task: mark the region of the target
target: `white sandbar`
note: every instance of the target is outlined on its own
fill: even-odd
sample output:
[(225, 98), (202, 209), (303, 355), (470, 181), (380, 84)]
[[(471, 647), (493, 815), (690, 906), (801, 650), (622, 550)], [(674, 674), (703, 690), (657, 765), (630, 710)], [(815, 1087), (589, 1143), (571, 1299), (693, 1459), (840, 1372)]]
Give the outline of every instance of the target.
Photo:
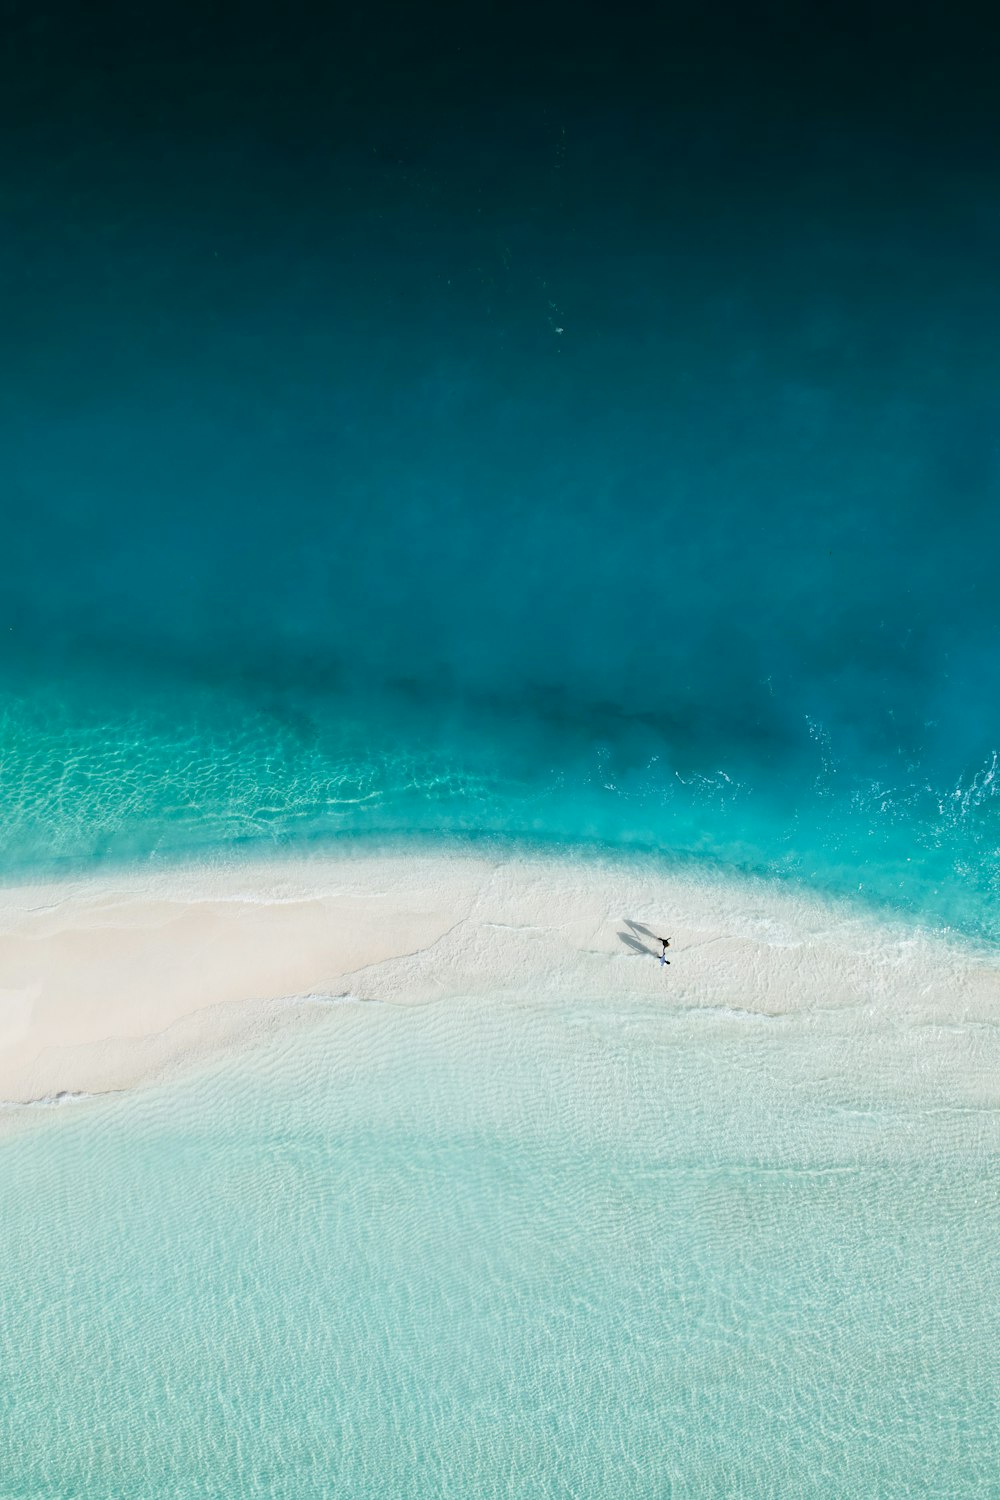
[[(600, 1005), (627, 1023), (630, 1007), (715, 1017), (729, 1026), (778, 1017), (803, 1032), (835, 1022), (844, 1035), (862, 1032), (896, 1046), (916, 1088), (931, 1073), (953, 1096), (988, 1108), (999, 1101), (1000, 967), (995, 957), (939, 935), (881, 922), (847, 905), (801, 897), (763, 882), (673, 876), (652, 863), (516, 855), (494, 858), (452, 851), (363, 854), (101, 876), (0, 890), (0, 1100), (18, 1102), (130, 1087), (220, 1046), (246, 1045), (282, 1025), (302, 1024), (319, 1003), (339, 996), (404, 1005), (481, 998)], [(671, 966), (663, 969), (643, 928), (672, 937)]]

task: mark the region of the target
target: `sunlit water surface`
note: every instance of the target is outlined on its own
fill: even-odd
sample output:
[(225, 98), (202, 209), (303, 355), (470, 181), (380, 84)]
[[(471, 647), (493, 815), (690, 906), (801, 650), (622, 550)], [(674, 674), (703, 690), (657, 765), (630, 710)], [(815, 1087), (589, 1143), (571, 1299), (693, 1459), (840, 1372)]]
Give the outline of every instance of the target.
[(808, 1023), (486, 1003), (412, 1008), (334, 1004), (257, 1053), (141, 1093), (19, 1115), (0, 1146), (0, 1325), (3, 1331), (0, 1492), (6, 1497), (414, 1497), (871, 1496), (981, 1497), (993, 1493), (1000, 1464), (996, 1401), (1000, 1370), (996, 1243), (1000, 1219), (995, 1112), (949, 1105), (947, 1087), (908, 1100), (876, 1047), (832, 1047)]

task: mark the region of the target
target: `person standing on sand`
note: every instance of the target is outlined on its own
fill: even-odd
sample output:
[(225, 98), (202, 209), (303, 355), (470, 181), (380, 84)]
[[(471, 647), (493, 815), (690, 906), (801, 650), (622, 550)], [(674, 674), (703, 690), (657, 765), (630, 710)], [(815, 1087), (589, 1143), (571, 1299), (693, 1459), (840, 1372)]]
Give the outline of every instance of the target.
[(656, 940), (661, 943), (661, 951), (660, 962), (661, 966), (669, 965), (670, 961), (666, 956), (667, 950), (670, 946), (670, 938), (660, 938)]

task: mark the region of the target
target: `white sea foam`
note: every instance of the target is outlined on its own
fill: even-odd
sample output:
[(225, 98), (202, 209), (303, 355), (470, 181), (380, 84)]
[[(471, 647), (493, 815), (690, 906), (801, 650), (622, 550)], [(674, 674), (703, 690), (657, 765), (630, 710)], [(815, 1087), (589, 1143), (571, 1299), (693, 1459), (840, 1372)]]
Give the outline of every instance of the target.
[(62, 1090), (54, 1094), (24, 1100), (8, 1099), (0, 1099), (0, 1110), (51, 1109), (86, 1102), (104, 1095), (98, 1095), (85, 1091)]

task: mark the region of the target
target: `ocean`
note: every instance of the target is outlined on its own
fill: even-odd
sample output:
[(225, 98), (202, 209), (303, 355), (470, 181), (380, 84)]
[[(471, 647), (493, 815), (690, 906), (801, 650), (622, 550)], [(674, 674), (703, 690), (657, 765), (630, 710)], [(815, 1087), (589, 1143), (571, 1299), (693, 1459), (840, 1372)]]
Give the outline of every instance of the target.
[(0, 398), (6, 499), (0, 656), (4, 742), (0, 842), (5, 868), (182, 852), (233, 838), (262, 844), (368, 833), (517, 833), (702, 856), (911, 909), (931, 921), (996, 935), (1000, 668), (995, 643), (998, 512), (995, 157), (976, 128), (974, 79), (961, 88), (942, 37), (932, 79), (916, 70), (880, 92), (877, 46), (853, 64), (854, 106), (840, 98), (850, 16), (805, 59), (737, 27), (711, 45), (692, 18), (667, 17), (645, 56), (636, 38), (567, 37), (547, 56), (544, 29), (522, 50), (515, 24), (400, 23), (393, 43), (374, 26), (232, 31), (218, 12), (189, 34), (179, 18), (35, 29), (26, 10), (9, 55), (11, 128), (0, 147), (9, 226), (0, 253), (8, 310)]
[[(0, 423), (4, 528), (0, 567), (0, 870), (8, 881), (371, 843), (400, 849), (444, 841), (644, 857), (844, 899), (872, 921), (901, 918), (990, 949), (1000, 934), (1000, 674), (995, 573), (1000, 547), (997, 111), (985, 44), (921, 4), (900, 21), (847, 5), (834, 18), (769, 4), (732, 16), (625, 13), (598, 26), (556, 9), (313, 14), (148, 7), (95, 14), (14, 4), (3, 58)], [(481, 1017), (428, 1020), (373, 1011), (339, 1090), (341, 1031), (317, 1032), (319, 1052), (228, 1063), (206, 1078), (65, 1110), (2, 1143), (3, 1495), (986, 1495), (998, 1469), (987, 1396), (998, 1374), (988, 1337), (996, 1223), (993, 1126), (907, 1116), (902, 1079), (888, 1136), (831, 1137), (823, 1103), (805, 1093), (798, 1156), (788, 1118), (734, 1146), (725, 1121), (739, 1099), (725, 1048), (678, 1059), (629, 1044), (614, 1131), (600, 1135), (602, 1054), (586, 1047), (564, 1080), (532, 1015), (517, 1037)], [(518, 1118), (470, 1117), (483, 1095)]]

